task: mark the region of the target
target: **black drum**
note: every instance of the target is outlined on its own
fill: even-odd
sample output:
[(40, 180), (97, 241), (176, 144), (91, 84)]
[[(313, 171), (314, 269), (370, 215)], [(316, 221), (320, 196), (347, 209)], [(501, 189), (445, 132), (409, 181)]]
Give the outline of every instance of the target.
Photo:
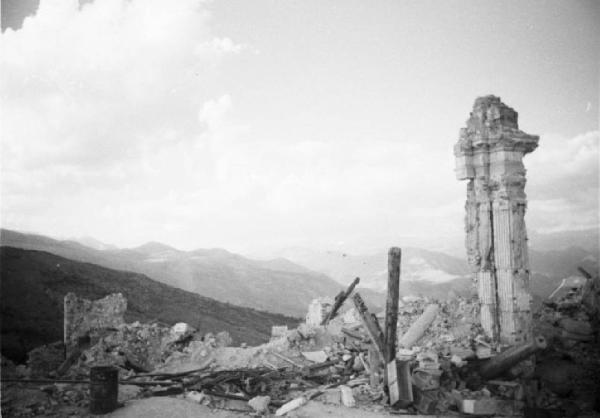
[(118, 371), (115, 367), (109, 366), (97, 366), (90, 369), (90, 405), (89, 409), (92, 414), (106, 414), (116, 409), (118, 404)]

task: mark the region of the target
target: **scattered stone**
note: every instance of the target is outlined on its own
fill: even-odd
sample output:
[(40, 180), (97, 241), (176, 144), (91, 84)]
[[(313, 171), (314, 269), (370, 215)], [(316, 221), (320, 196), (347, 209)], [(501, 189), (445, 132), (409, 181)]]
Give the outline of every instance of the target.
[(442, 373), (442, 370), (420, 369), (414, 369), (412, 376), (412, 381), (415, 386), (424, 391), (431, 390), (439, 388), (440, 384), (440, 377)]
[(353, 361), (353, 365), (352, 367), (354, 371), (360, 372), (364, 370), (365, 370), (364, 363), (359, 356), (355, 356)]
[(492, 357), (492, 351), (490, 347), (482, 346), (484, 345), (478, 345), (476, 349), (476, 357), (479, 359), (488, 359)]
[(276, 411), (275, 415), (278, 416), (282, 416), (289, 412), (293, 411), (293, 410), (298, 408), (307, 403), (308, 399), (306, 397), (302, 396), (301, 396), (290, 401), (283, 405)]
[(342, 385), (338, 388), (340, 389), (341, 397), (342, 404), (347, 407), (355, 407), (356, 405), (356, 401), (355, 401), (352, 389), (346, 385)]
[(264, 414), (269, 412), (269, 404), (271, 400), (272, 399), (268, 396), (256, 396), (248, 401), (248, 405), (252, 408), (258, 413), (260, 414)]
[(480, 399), (475, 400), (471, 399), (463, 399), (459, 408), (462, 413), (473, 415), (490, 415), (509, 416), (514, 415), (518, 412), (517, 403), (513, 401), (507, 401), (488, 398)]
[(143, 390), (141, 386), (123, 384), (119, 384), (118, 388), (119, 392), (118, 394), (118, 398), (120, 402), (125, 402), (140, 397)]
[(218, 333), (217, 333), (215, 337), (217, 347), (227, 347), (232, 345), (233, 341), (228, 331), (222, 331)]
[(327, 355), (324, 351), (320, 351), (302, 352), (302, 355), (307, 359), (315, 363), (322, 363), (326, 361), (327, 361)]
[(340, 405), (342, 401), (341, 400), (341, 391), (336, 388), (337, 389), (330, 389), (325, 391), (321, 396), (321, 400), (325, 403), (327, 404)]
[(455, 366), (460, 368), (460, 367), (464, 366), (467, 362), (466, 362), (459, 356), (455, 354), (453, 354), (450, 360), (452, 364), (456, 365)]

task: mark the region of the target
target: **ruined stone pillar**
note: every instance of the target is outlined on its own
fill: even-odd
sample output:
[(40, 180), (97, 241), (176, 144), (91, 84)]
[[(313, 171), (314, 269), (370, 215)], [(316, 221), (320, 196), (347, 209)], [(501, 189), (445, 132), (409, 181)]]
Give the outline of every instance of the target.
[(496, 341), (512, 344), (530, 340), (531, 312), (530, 308), (529, 267), (525, 222), (526, 198), (524, 191), (526, 171), (522, 161), (524, 155), (535, 150), (540, 137), (526, 134), (518, 128), (518, 113), (494, 96), (477, 97), (465, 128), (460, 129), (460, 138), (454, 149), (456, 160), (456, 175), (459, 180), (468, 180), (465, 223), (466, 227), (466, 245), (469, 264), (474, 274), (480, 302), (481, 323), (486, 333)]

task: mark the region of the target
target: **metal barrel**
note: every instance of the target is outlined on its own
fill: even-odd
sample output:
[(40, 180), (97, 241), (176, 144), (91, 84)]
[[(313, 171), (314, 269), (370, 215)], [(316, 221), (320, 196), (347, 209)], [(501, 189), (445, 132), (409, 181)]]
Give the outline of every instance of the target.
[(90, 369), (90, 402), (89, 409), (92, 414), (105, 414), (111, 412), (117, 408), (118, 402), (118, 371), (115, 367), (109, 366), (97, 366)]

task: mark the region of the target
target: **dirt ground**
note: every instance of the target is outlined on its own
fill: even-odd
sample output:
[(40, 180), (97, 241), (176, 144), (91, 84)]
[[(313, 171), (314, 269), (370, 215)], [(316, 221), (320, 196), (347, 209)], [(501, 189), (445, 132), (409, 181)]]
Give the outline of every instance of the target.
[[(135, 417), (156, 418), (161, 418), (165, 417), (174, 418), (201, 417), (226, 418), (249, 417), (248, 412), (241, 412), (208, 408), (202, 405), (182, 399), (163, 397), (153, 397), (134, 401), (104, 417), (111, 418), (131, 418)], [(300, 408), (287, 414), (286, 417), (297, 418), (316, 418), (320, 417), (335, 418), (378, 418), (384, 416), (395, 416), (382, 411), (378, 412), (354, 408), (348, 408), (341, 406), (329, 405), (316, 401), (310, 401)], [(420, 418), (450, 417), (450, 415), (407, 415), (411, 418)]]

